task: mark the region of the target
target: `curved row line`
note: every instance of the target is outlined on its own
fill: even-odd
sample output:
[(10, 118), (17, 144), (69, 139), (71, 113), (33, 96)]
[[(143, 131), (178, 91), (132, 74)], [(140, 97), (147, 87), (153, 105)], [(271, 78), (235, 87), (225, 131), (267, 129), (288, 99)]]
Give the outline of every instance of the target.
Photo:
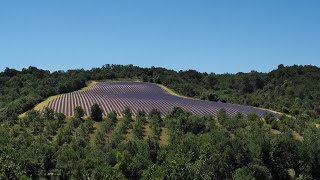
[[(90, 94), (85, 94), (81, 93), (77, 94), (72, 94), (70, 93), (59, 97), (48, 103), (48, 107), (65, 114), (68, 116), (73, 116), (75, 107), (79, 106), (83, 107), (86, 115), (89, 115), (91, 106), (95, 103), (99, 104), (103, 111), (104, 116), (105, 115), (113, 110), (117, 111), (117, 114), (122, 115), (122, 111), (127, 107), (130, 107), (134, 115), (141, 109), (149, 112), (154, 108), (159, 109), (162, 114), (165, 114), (172, 110), (173, 107), (178, 106), (195, 114), (200, 115), (204, 115), (209, 114), (216, 115), (220, 108), (214, 106), (210, 106), (205, 104), (200, 106), (193, 106), (190, 104), (185, 104), (177, 102), (173, 103), (165, 100), (157, 100), (139, 99), (117, 98), (105, 98), (97, 96)], [(233, 115), (240, 111), (233, 108), (226, 107), (227, 114)]]
[(239, 112), (245, 114), (252, 113), (256, 113), (261, 116), (267, 111), (251, 107), (226, 103), (196, 100), (182, 98), (171, 95), (156, 85), (148, 83), (134, 82), (107, 82), (103, 83), (97, 83), (86, 90), (69, 93), (61, 95), (49, 102), (46, 107), (49, 107), (68, 116), (73, 116), (75, 107), (80, 106), (84, 109), (86, 115), (89, 115), (91, 106), (95, 103), (99, 104), (103, 111), (104, 116), (113, 110), (115, 110), (118, 115), (123, 115), (122, 112), (126, 107), (130, 107), (134, 116), (140, 110), (144, 110), (148, 113), (154, 108), (159, 109), (162, 115), (164, 115), (171, 111), (173, 107), (178, 106), (197, 115), (205, 115), (209, 114), (216, 116), (219, 110), (223, 108), (226, 110), (229, 115), (234, 115)]

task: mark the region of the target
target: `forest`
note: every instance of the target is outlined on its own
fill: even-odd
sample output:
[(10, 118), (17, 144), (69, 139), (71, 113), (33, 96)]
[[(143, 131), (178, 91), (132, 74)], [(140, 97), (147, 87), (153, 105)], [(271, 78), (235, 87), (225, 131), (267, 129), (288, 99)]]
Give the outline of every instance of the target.
[[(25, 68), (20, 71), (14, 69), (6, 68), (0, 75), (0, 179), (320, 179), (320, 68), (313, 66), (289, 66), (279, 65), (277, 69), (267, 73), (252, 71), (248, 73), (226, 74), (201, 73), (194, 70), (176, 71), (158, 67), (144, 68), (131, 65), (107, 65), (89, 70), (82, 69), (52, 72), (32, 67)], [(238, 114), (230, 118), (223, 109), (219, 112), (217, 117), (207, 116), (202, 117), (196, 116), (177, 107), (163, 117), (156, 108), (147, 115), (142, 109), (135, 118), (132, 115), (130, 108), (125, 109), (123, 117), (118, 117), (114, 111), (102, 118), (100, 106), (92, 105), (90, 117), (85, 118), (82, 107), (75, 108), (75, 117), (67, 117), (48, 108), (42, 113), (31, 109), (37, 104), (50, 96), (75, 91), (84, 87), (89, 80), (120, 80), (118, 79), (137, 80), (165, 85), (182, 95), (198, 99), (234, 103), (270, 109), (284, 114), (277, 120), (272, 114), (265, 114), (263, 118), (253, 114), (246, 115)], [(168, 139), (163, 140), (165, 131)], [(24, 117), (18, 116), (27, 111)]]

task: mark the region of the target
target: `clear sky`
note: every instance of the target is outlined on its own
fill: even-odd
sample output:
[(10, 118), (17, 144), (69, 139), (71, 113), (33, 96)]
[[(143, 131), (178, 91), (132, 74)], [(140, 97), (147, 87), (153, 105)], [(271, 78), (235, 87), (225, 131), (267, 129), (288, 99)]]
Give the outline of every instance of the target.
[(265, 72), (277, 68), (278, 64), (292, 65), (297, 64), (310, 64), (320, 66), (320, 0), (313, 0), (232, 0), (115, 0), (111, 1), (79, 0), (2, 0), (0, 4), (0, 70), (9, 67), (19, 69), (30, 65), (49, 70), (63, 70), (79, 68), (91, 69), (93, 67), (100, 67), (105, 64), (132, 64), (144, 67), (159, 66), (177, 70), (193, 69), (203, 72), (225, 73), (246, 72), (253, 70)]

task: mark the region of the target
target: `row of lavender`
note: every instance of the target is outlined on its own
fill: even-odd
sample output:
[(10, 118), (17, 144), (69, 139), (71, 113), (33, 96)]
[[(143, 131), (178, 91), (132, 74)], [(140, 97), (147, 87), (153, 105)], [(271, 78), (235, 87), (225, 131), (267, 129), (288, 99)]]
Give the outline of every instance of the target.
[(90, 107), (95, 103), (99, 104), (103, 110), (103, 114), (105, 115), (115, 109), (118, 115), (122, 115), (122, 111), (127, 107), (130, 107), (134, 115), (140, 110), (144, 110), (148, 112), (155, 108), (160, 110), (163, 116), (164, 115), (171, 111), (173, 107), (178, 106), (197, 115), (205, 115), (209, 114), (216, 116), (219, 110), (223, 108), (226, 110), (229, 115), (234, 115), (238, 112), (245, 114), (251, 113), (255, 113), (261, 116), (268, 111), (246, 106), (224, 103), (189, 99), (177, 97), (169, 94), (158, 86), (154, 84), (139, 82), (100, 82), (85, 90), (65, 94), (61, 95), (49, 102), (47, 106), (53, 109), (57, 112), (61, 112), (68, 116), (73, 116), (75, 107), (80, 106), (84, 109), (86, 115), (89, 115)]

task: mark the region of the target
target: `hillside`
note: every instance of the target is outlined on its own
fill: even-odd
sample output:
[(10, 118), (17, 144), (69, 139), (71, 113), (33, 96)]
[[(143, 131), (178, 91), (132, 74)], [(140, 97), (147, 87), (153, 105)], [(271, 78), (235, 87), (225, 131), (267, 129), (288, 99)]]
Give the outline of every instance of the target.
[[(251, 113), (255, 113), (261, 116), (269, 111), (256, 108), (226, 103), (178, 97), (170, 94), (165, 90), (154, 84), (142, 82), (125, 82), (98, 82), (83, 90), (65, 94), (54, 97), (47, 100), (46, 104), (40, 103), (43, 104), (39, 110), (42, 111), (47, 107), (52, 108), (55, 112), (59, 112), (69, 116), (74, 116), (74, 109), (78, 106), (83, 107), (85, 115), (89, 116), (91, 107), (95, 102), (102, 108), (104, 117), (113, 110), (119, 115), (123, 117), (123, 112), (126, 107), (128, 107), (132, 110), (133, 116), (136, 116), (139, 110), (143, 110), (148, 114), (154, 109), (158, 109), (162, 116), (166, 115), (175, 107), (180, 107), (197, 115), (201, 116), (208, 115), (212, 115), (216, 117), (219, 110), (225, 109), (228, 114), (233, 116), (237, 113), (247, 114)], [(280, 115), (275, 113), (275, 117)]]
[[(0, 74), (0, 179), (154, 179), (244, 179), (248, 178), (255, 179), (320, 179), (320, 155), (319, 104), (319, 68), (312, 66), (300, 66), (284, 67), (280, 65), (278, 69), (268, 73), (256, 73), (258, 72), (219, 75), (202, 73), (191, 70), (178, 72), (161, 68), (142, 68), (134, 66), (108, 65), (90, 70), (75, 70), (52, 72), (42, 70), (32, 67), (19, 71), (8, 68)], [(255, 114), (244, 115), (231, 111), (229, 107), (237, 107), (245, 112), (258, 110), (244, 105), (256, 106), (276, 110), (292, 115), (275, 117), (272, 113), (260, 114), (266, 110), (260, 110)], [(154, 98), (168, 101), (164, 107), (157, 100), (154, 107), (146, 107), (145, 112), (136, 107), (143, 98)], [(99, 108), (93, 101), (86, 106), (75, 108), (78, 101), (87, 104), (79, 98), (71, 101), (72, 97), (82, 97), (86, 94), (101, 103)], [(51, 96), (55, 96), (47, 101), (49, 108), (44, 108), (42, 112), (32, 110), (34, 106)], [(173, 96), (163, 89), (151, 83), (161, 84), (188, 98)], [(116, 99), (111, 104), (119, 103), (122, 108), (113, 108), (104, 102), (103, 96)], [(120, 79), (137, 79), (145, 82), (109, 82)], [(172, 99), (181, 103), (182, 108), (174, 107), (170, 103)], [(102, 80), (86, 88), (86, 82), (91, 80)], [(226, 102), (226, 108), (211, 109), (222, 102)], [(18, 119), (18, 114), (28, 111), (25, 116)], [(208, 116), (200, 112), (210, 112), (215, 116)], [(59, 112), (54, 112), (54, 108), (59, 108)], [(227, 103), (237, 103), (242, 105), (233, 105)], [(195, 102), (199, 102), (199, 106), (194, 106)], [(125, 107), (127, 103), (133, 107)], [(59, 103), (64, 98), (63, 105)], [(118, 99), (130, 98), (122, 101)], [(73, 116), (67, 118), (68, 113)], [(83, 117), (88, 113), (90, 117)]]
[(125, 66), (119, 65), (106, 65), (101, 68), (95, 68), (91, 70), (70, 70), (66, 72), (60, 71), (50, 73), (49, 71), (41, 70), (34, 67), (30, 67), (19, 71), (7, 68), (4, 72), (0, 73), (0, 117), (15, 119), (16, 115), (20, 114), (31, 109), (36, 105), (50, 96), (66, 93), (81, 89), (86, 86), (86, 82), (92, 80), (99, 80), (133, 79), (142, 80), (140, 81), (162, 84), (172, 89), (182, 95), (199, 99), (232, 103), (252, 106), (264, 108), (286, 113), (304, 120), (319, 118), (320, 112), (320, 68), (313, 66), (300, 66), (284, 67), (280, 64), (278, 69), (267, 73), (260, 73), (253, 71), (250, 73), (226, 74), (217, 75), (215, 74), (202, 73), (192, 70), (178, 72), (161, 68), (142, 68), (130, 65)]

